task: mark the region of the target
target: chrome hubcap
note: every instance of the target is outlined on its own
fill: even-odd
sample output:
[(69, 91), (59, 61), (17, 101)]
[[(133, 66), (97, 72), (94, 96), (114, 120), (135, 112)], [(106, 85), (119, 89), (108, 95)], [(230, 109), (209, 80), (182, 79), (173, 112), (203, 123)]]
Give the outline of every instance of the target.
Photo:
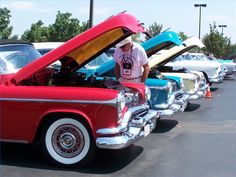
[(52, 137), (52, 143), (53, 147), (56, 152), (56, 153), (65, 158), (71, 158), (75, 157), (79, 154), (80, 154), (83, 149), (84, 145), (84, 137), (82, 133), (79, 128), (72, 125), (62, 125), (55, 130)]
[(59, 139), (59, 142), (62, 148), (63, 147), (65, 149), (69, 149), (75, 146), (76, 142), (76, 139), (73, 134), (69, 133), (65, 133), (61, 135)]

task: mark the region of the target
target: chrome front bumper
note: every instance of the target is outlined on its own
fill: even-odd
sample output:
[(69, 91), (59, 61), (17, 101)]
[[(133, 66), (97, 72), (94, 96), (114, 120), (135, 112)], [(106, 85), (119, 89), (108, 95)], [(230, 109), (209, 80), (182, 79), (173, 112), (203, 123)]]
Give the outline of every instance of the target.
[(160, 114), (160, 116), (170, 116), (177, 112), (183, 112), (187, 106), (188, 104), (189, 99), (189, 95), (187, 94), (183, 94), (182, 92), (178, 91), (174, 92), (173, 92), (171, 96), (169, 98), (166, 104), (162, 104), (156, 105), (154, 106)]
[(173, 115), (175, 111), (172, 109), (171, 110), (171, 106), (174, 102), (175, 98), (175, 95), (176, 94), (172, 93), (166, 103), (156, 104), (154, 105), (154, 109), (158, 111), (159, 112), (161, 117), (165, 116), (169, 116)]
[(100, 137), (99, 136), (96, 140), (96, 144), (98, 148), (109, 149), (121, 149), (129, 146), (137, 141), (142, 138), (148, 135), (156, 126), (156, 121), (158, 117), (159, 119), (159, 113), (155, 110), (146, 109), (146, 111), (141, 113), (137, 114), (137, 111), (144, 108), (144, 106), (139, 106), (135, 108), (131, 108), (125, 113), (123, 121), (120, 124), (120, 126), (112, 128), (107, 128), (99, 129), (98, 128), (97, 133)]
[(204, 97), (206, 93), (208, 88), (208, 84), (204, 83), (205, 84), (200, 85), (199, 89), (193, 94), (190, 94), (189, 96), (189, 100), (197, 100)]
[(175, 112), (183, 112), (187, 106), (189, 101), (190, 96), (187, 94), (183, 94), (177, 97), (176, 98), (174, 102), (173, 107), (175, 105), (179, 105), (179, 109), (176, 109)]
[(222, 83), (223, 81), (224, 76), (222, 72), (221, 74), (220, 74), (215, 78), (209, 78), (209, 81), (212, 83)]
[(213, 78), (208, 80), (212, 83), (222, 83), (223, 81), (223, 79), (221, 78)]

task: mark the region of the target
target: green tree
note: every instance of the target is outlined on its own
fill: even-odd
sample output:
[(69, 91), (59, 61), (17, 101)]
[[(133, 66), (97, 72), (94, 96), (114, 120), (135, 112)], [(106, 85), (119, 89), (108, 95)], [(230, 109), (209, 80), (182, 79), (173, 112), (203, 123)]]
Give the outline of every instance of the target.
[(10, 37), (9, 38), (9, 39), (16, 40), (20, 39), (19, 38), (18, 35), (14, 35)]
[(55, 23), (49, 26), (50, 30), (50, 41), (64, 42), (72, 38), (83, 31), (83, 30), (87, 29), (87, 23), (82, 24), (82, 28), (80, 25), (80, 21), (79, 20), (75, 18), (71, 18), (71, 15), (73, 14), (66, 12), (68, 13), (61, 13), (59, 10), (58, 13), (56, 17)]
[(6, 8), (0, 8), (0, 39), (8, 39), (12, 32), (13, 28), (12, 26), (9, 26), (10, 22), (10, 16), (11, 18), (10, 12), (11, 11)]
[(225, 48), (226, 50), (227, 45), (231, 45), (229, 39), (226, 37), (222, 36), (218, 30), (217, 30), (215, 22), (212, 23), (214, 24), (210, 24), (210, 30), (209, 34), (204, 35), (203, 39), (203, 43), (204, 43), (206, 47), (205, 49), (205, 53), (211, 53), (216, 57), (220, 58), (224, 56), (225, 56), (226, 52)]
[(179, 32), (178, 34), (183, 42), (185, 40), (189, 37), (184, 33), (184, 32)]
[(49, 38), (49, 28), (43, 26), (43, 23), (40, 19), (39, 21), (31, 25), (31, 26), (30, 30), (26, 30), (21, 37), (21, 39), (26, 41), (33, 42), (47, 42)]
[(89, 25), (88, 21), (86, 22), (82, 22), (82, 24), (80, 28), (80, 32), (83, 32), (87, 30), (88, 28), (89, 30)]
[(136, 33), (138, 34), (134, 34), (131, 36), (132, 40), (133, 41), (138, 43), (142, 42), (140, 40), (140, 35), (141, 37), (140, 33)]
[(231, 41), (231, 39), (229, 39), (228, 38), (227, 43), (224, 48), (225, 50), (224, 49), (225, 53), (223, 54), (223, 58), (227, 58), (227, 57), (232, 55), (236, 53), (236, 44), (232, 44)]
[[(147, 30), (147, 31), (151, 38), (161, 33), (163, 27), (162, 24), (158, 24), (155, 22), (149, 26)], [(145, 38), (148, 39), (147, 35)]]

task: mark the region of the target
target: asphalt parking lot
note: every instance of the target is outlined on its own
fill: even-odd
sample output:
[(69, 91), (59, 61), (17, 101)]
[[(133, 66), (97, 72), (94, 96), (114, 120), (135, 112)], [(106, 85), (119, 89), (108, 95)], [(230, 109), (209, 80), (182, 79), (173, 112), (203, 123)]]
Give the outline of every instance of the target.
[(99, 151), (93, 162), (87, 167), (81, 169), (71, 168), (56, 167), (48, 163), (38, 145), (28, 145), (5, 143), (1, 143), (1, 154), (0, 177), (44, 177), (48, 176), (52, 177), (65, 176), (72, 177), (81, 176), (85, 177), (90, 176), (102, 176), (159, 177), (235, 177), (236, 175), (236, 76), (232, 76), (231, 78), (226, 80), (221, 84), (213, 85), (212, 92), (213, 98), (207, 99), (202, 99), (192, 102), (190, 106), (185, 112), (177, 114), (173, 116), (159, 120), (157, 128), (151, 134), (134, 145), (126, 149), (116, 151), (104, 150)]

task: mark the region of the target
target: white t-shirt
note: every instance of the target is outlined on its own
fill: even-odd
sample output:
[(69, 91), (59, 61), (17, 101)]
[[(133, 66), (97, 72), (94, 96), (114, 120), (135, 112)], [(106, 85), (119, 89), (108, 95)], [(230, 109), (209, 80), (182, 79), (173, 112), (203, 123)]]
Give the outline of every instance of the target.
[(115, 62), (119, 64), (120, 68), (120, 74), (123, 79), (125, 78), (130, 79), (131, 79), (143, 76), (142, 75), (142, 66), (148, 63), (148, 59), (145, 51), (143, 47), (140, 45), (136, 43), (133, 43), (133, 45), (131, 49), (127, 52), (123, 52), (120, 48), (117, 47), (115, 50), (114, 54), (114, 58)]

